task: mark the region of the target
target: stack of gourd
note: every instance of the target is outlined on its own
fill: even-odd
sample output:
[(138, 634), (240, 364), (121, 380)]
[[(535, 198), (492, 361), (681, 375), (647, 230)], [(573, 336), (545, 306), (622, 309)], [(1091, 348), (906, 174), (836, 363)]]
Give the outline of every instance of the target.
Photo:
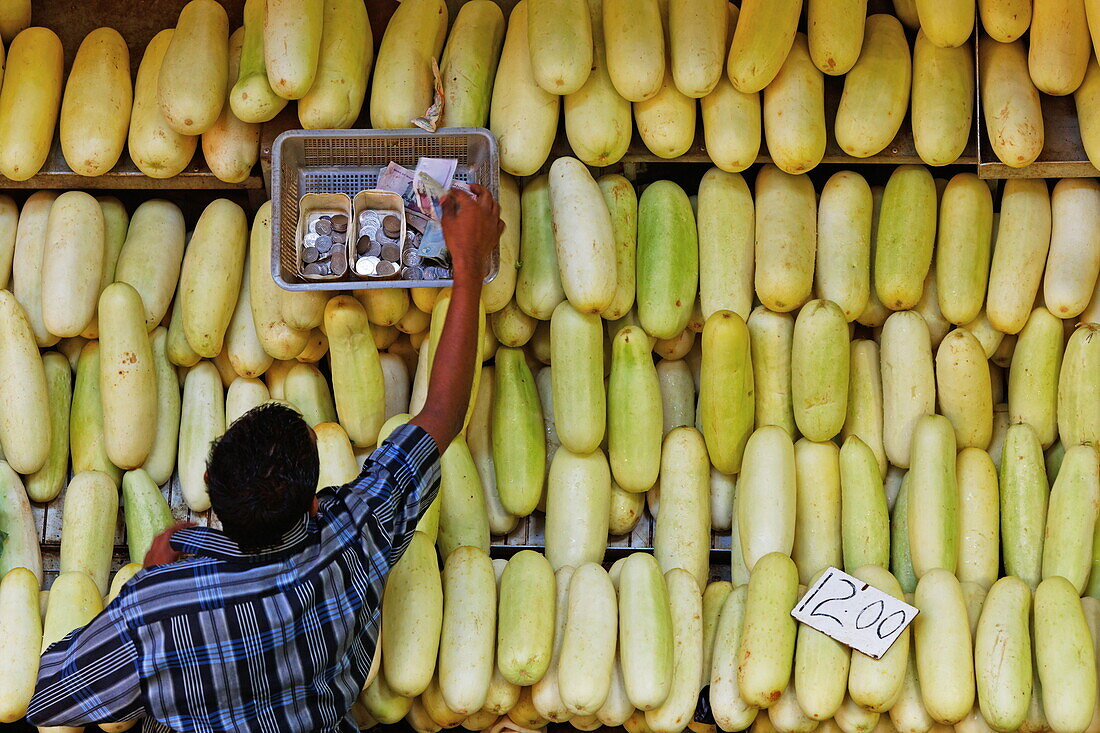
[[(724, 0), (567, 0), (526, 0), (517, 4), (508, 20), (493, 0), (465, 2), (451, 26), (444, 0), (412, 0), (401, 4), (385, 29), (370, 90), (370, 126), (406, 129), (427, 112), (441, 89), (444, 103), (439, 125), (490, 127), (500, 140), (502, 168), (516, 175), (532, 175), (543, 166), (555, 139), (563, 103), (567, 139), (576, 156), (589, 165), (609, 166), (626, 154), (636, 125), (646, 147), (662, 158), (676, 158), (693, 146), (700, 109), (707, 151), (719, 168), (738, 172), (756, 161), (764, 138), (770, 158), (787, 173), (805, 172), (822, 161), (830, 128), (840, 149), (857, 158), (875, 155), (892, 143), (909, 111), (918, 155), (933, 166), (955, 162), (969, 141), (974, 97), (973, 59), (968, 40), (974, 24), (974, 7), (958, 16), (929, 3), (927, 27), (948, 27), (943, 33), (919, 31), (911, 45), (899, 17), (866, 13), (866, 0), (808, 1), (806, 33), (797, 33), (802, 0), (746, 0), (739, 9)], [(211, 172), (227, 182), (244, 181), (258, 158), (260, 128), (294, 99), (304, 128), (349, 128), (358, 120), (371, 76), (373, 44), (365, 7), (360, 0), (247, 0), (243, 26), (230, 36), (226, 11), (214, 0), (194, 0), (183, 7), (176, 27), (159, 32), (148, 44), (132, 84), (127, 44), (116, 30), (101, 27), (84, 38), (66, 81), (61, 41), (49, 28), (27, 27), (12, 41), (0, 105), (0, 174), (19, 181), (35, 175), (46, 161), (58, 121), (64, 158), (75, 173), (94, 177), (113, 169), (126, 148), (134, 164), (150, 178), (171, 178), (188, 168), (200, 141)], [(844, 90), (836, 110), (825, 108), (825, 75), (844, 76)]]
[(76, 174), (97, 177), (113, 169), (126, 149), (134, 165), (147, 176), (160, 179), (176, 176), (187, 168), (199, 146), (212, 173), (225, 182), (245, 181), (259, 157), (260, 124), (274, 118), (290, 100), (297, 100), (300, 122), (307, 128), (350, 127), (359, 116), (374, 54), (365, 4), (358, 0), (270, 0), (247, 0), (243, 27), (231, 34), (226, 10), (216, 0), (192, 0), (182, 9), (176, 27), (158, 32), (147, 44), (133, 83), (127, 43), (117, 31), (104, 26), (88, 34), (76, 52), (68, 78), (64, 79), (64, 52), (59, 37), (47, 27), (26, 27), (11, 40), (0, 98), (0, 175), (23, 181), (37, 174), (48, 157), (57, 125), (65, 161)]
[[(978, 9), (984, 31), (979, 41), (980, 88), (990, 146), (1004, 164), (1021, 167), (1034, 161), (1044, 146), (1044, 126), (1039, 93), (1075, 96), (1084, 146), (1091, 160), (1100, 160), (1100, 128), (1092, 112), (1100, 89), (1088, 19), (1096, 4), (1077, 0), (985, 1), (895, 0), (895, 14), (867, 13), (867, 0), (744, 0), (739, 7), (724, 0), (521, 0), (506, 18), (494, 0), (470, 0), (451, 21), (444, 0), (407, 0), (398, 7), (385, 29), (371, 82), (374, 48), (365, 6), (360, 0), (247, 0), (243, 26), (231, 35), (225, 10), (214, 0), (194, 0), (184, 7), (175, 26), (150, 40), (132, 83), (127, 43), (113, 28), (95, 29), (81, 43), (66, 82), (62, 44), (53, 31), (30, 24), (29, 6), (21, 6), (8, 24), (7, 82), (0, 91), (0, 174), (19, 181), (32, 177), (46, 161), (59, 118), (62, 153), (74, 172), (93, 177), (113, 169), (127, 146), (134, 165), (151, 178), (168, 178), (185, 171), (201, 141), (210, 170), (224, 181), (243, 182), (257, 160), (259, 129), (294, 99), (304, 128), (349, 128), (355, 124), (369, 91), (372, 128), (410, 128), (442, 94), (441, 126), (489, 126), (500, 140), (502, 168), (515, 175), (530, 176), (543, 168), (556, 139), (561, 115), (572, 152), (589, 166), (611, 166), (627, 153), (635, 130), (653, 155), (673, 159), (692, 149), (701, 117), (705, 150), (717, 167), (735, 173), (754, 163), (763, 150), (778, 167), (789, 173), (805, 172), (820, 163), (830, 142), (855, 159), (874, 156), (890, 146), (908, 118), (916, 153), (930, 166), (956, 162), (971, 139), (975, 93), (973, 37)], [(826, 107), (826, 75), (844, 79), (839, 101)]]
[[(605, 167), (621, 159), (629, 147), (635, 123), (644, 145), (660, 158), (676, 158), (689, 150), (695, 140), (697, 115), (701, 111), (706, 151), (717, 167), (735, 173), (756, 162), (764, 138), (771, 161), (788, 173), (802, 173), (815, 167), (823, 158), (830, 127), (839, 149), (856, 158), (873, 156), (892, 144), (912, 103), (911, 123), (917, 152), (928, 164), (941, 165), (957, 161), (970, 138), (974, 93), (973, 54), (967, 42), (974, 28), (974, 5), (969, 2), (969, 15), (926, 2), (929, 20), (947, 26), (945, 34), (918, 32), (911, 48), (900, 18), (886, 14), (867, 15), (866, 0), (807, 1), (806, 33), (798, 33), (803, 1), (745, 0), (738, 8), (724, 0), (571, 0), (564, 2), (525, 0), (512, 11), (493, 90), (490, 127), (500, 140), (502, 168), (516, 175), (531, 175), (541, 168), (554, 142), (563, 98), (566, 135), (575, 155), (589, 165)], [(825, 110), (825, 75), (844, 76), (843, 91), (837, 109)], [(391, 61), (380, 55), (379, 66)]]
[[(989, 185), (966, 172), (938, 182), (928, 168), (902, 165), (874, 188), (858, 172), (838, 171), (818, 191), (809, 178), (765, 165), (750, 186), (742, 175), (710, 169), (699, 183), (694, 203), (682, 187), (658, 180), (638, 192), (622, 175), (594, 179), (581, 162), (563, 157), (519, 191), (514, 178), (502, 177), (501, 273), (484, 289), (480, 363), (465, 432), (443, 453), (440, 495), (391, 581), (387, 599), (439, 592), (411, 606), (442, 619), (440, 637), (403, 632), (402, 617), (419, 618), (400, 603), (388, 605), (383, 658), (420, 660), (421, 681), (437, 675), (446, 707), (428, 689), (378, 677), (407, 699), (395, 703), (424, 729), (482, 712), (471, 726), (503, 713), (486, 706), (489, 678), (456, 671), (467, 658), (509, 674), (490, 633), (493, 612), (530, 639), (563, 624), (563, 651), (580, 643), (582, 675), (573, 679), (592, 697), (563, 697), (565, 709), (531, 688), (529, 707), (547, 719), (572, 711), (585, 726), (607, 702), (587, 688), (619, 661), (630, 709), (624, 702), (614, 717), (640, 709), (655, 730), (675, 730), (711, 669), (716, 710), (748, 714), (765, 707), (780, 730), (800, 730), (832, 717), (848, 733), (889, 709), (895, 720), (952, 722), (969, 709), (962, 638), (983, 638), (960, 614), (987, 594), (1003, 619), (1005, 602), (1024, 622), (1004, 632), (1012, 644), (1028, 644), (1030, 589), (1036, 589), (1033, 717), (1041, 700), (1056, 732), (1077, 730), (1061, 720), (1093, 657), (1066, 651), (1078, 642), (1090, 604), (1080, 594), (1100, 595), (1100, 572), (1093, 572), (1100, 439), (1100, 183), (1067, 178), (1052, 187), (1031, 178), (1005, 182), (996, 207)], [(139, 562), (155, 533), (172, 521), (165, 493), (176, 489), (195, 512), (210, 507), (202, 478), (206, 452), (225, 427), (251, 406), (274, 400), (293, 405), (316, 428), (324, 486), (352, 481), (371, 448), (421, 407), (448, 305), (448, 291), (436, 288), (359, 291), (356, 295), (281, 291), (269, 274), (270, 204), (254, 215), (232, 202), (213, 201), (188, 233), (179, 207), (152, 199), (128, 213), (116, 199), (37, 192), (20, 209), (0, 198), (0, 636), (32, 639), (41, 623), (39, 532), (31, 501), (61, 513), (61, 578), (48, 593), (47, 642), (93, 615), (108, 591), (121, 491), (131, 561)], [(916, 669), (897, 702), (885, 686), (876, 698), (852, 689), (844, 650), (795, 627), (787, 616), (798, 587), (830, 564), (858, 573), (887, 592), (916, 594)], [(542, 601), (509, 592), (504, 574), (498, 603), (487, 552), (492, 536), (509, 532), (531, 513), (544, 513)], [(730, 532), (734, 586), (750, 585), (721, 603), (713, 599), (709, 624), (741, 603), (746, 619), (767, 619), (763, 637), (770, 652), (757, 654), (739, 634), (740, 616), (730, 615), (711, 641), (700, 642), (695, 607), (710, 577), (711, 531)], [(646, 511), (654, 518), (654, 559), (638, 556), (607, 577), (600, 568), (609, 536), (630, 532)], [(686, 660), (681, 670), (629, 634), (657, 623)], [(3, 679), (29, 695), (34, 655), (14, 655)], [(584, 593), (562, 595), (570, 585), (560, 576), (550, 603), (546, 576), (574, 567)], [(647, 669), (673, 702), (624, 680)], [(1031, 675), (1030, 656), (1015, 653), (1014, 684)], [(745, 658), (771, 660), (767, 689)], [(958, 704), (938, 708), (933, 691), (953, 693)], [(1008, 731), (995, 709), (982, 709), (991, 725)], [(1078, 675), (1073, 685), (1051, 678), (1052, 670)], [(18, 696), (0, 714), (19, 717)], [(367, 694), (374, 719), (389, 718)]]

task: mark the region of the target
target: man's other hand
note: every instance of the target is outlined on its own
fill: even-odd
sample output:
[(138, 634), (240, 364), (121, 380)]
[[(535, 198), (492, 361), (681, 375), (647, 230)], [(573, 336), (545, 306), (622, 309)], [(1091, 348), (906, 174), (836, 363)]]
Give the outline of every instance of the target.
[(452, 261), (456, 280), (463, 276), (474, 275), (479, 282), (487, 275), (490, 257), (505, 226), (499, 217), (499, 206), (486, 189), (476, 184), (470, 184), (474, 197), (459, 189), (451, 189), (442, 201), (443, 218), (442, 223), (444, 235)]
[(196, 526), (194, 522), (184, 521), (175, 524), (157, 535), (153, 540), (150, 547), (145, 556), (143, 566), (145, 568), (168, 564), (179, 560), (181, 554), (170, 546), (170, 541), (173, 535), (178, 531), (185, 528)]

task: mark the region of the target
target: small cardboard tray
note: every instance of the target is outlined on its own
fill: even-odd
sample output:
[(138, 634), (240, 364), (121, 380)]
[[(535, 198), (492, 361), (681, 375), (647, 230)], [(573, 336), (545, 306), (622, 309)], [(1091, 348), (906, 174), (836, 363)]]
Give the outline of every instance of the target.
[(348, 258), (349, 270), (352, 262), (351, 256), (355, 239), (355, 223), (351, 199), (344, 194), (310, 194), (303, 195), (299, 205), (300, 212), (295, 234), (295, 245), (297, 272), (302, 279), (311, 282), (329, 282), (349, 279), (347, 271), (341, 275), (309, 275), (304, 272), (305, 263), (302, 258), (305, 246), (304, 242), (307, 231), (308, 222), (311, 214), (336, 212), (345, 214), (348, 218), (348, 224), (345, 243), (341, 245), (333, 244), (333, 250), (341, 246)]
[[(359, 234), (358, 225), (360, 213), (368, 210), (389, 212), (397, 216), (400, 221), (400, 231), (396, 241), (403, 255), (407, 230), (404, 204), (402, 198), (398, 194), (388, 191), (375, 189), (358, 192), (352, 201), (352, 208), (357, 229), (357, 240)], [(349, 269), (351, 275), (350, 279), (370, 282), (394, 280), (400, 280), (401, 255), (398, 259), (398, 271), (391, 276), (360, 276), (354, 272), (354, 263), (358, 258), (355, 249), (355, 243), (351, 244), (350, 253), (352, 265)]]

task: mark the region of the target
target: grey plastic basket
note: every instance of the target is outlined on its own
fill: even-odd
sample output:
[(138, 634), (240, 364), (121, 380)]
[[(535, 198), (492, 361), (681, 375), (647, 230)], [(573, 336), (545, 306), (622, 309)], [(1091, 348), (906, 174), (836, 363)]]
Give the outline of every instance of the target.
[[(391, 130), (292, 130), (279, 135), (273, 144), (271, 179), (273, 211), (272, 224), (272, 274), (277, 284), (288, 290), (349, 290), (375, 288), (437, 287), (452, 285), (452, 280), (388, 280), (306, 281), (298, 275), (296, 267), (295, 234), (301, 197), (308, 193), (345, 193), (352, 198), (361, 191), (375, 188), (379, 172), (391, 161), (413, 169), (420, 157), (457, 158), (456, 179), (485, 186), (496, 199), (499, 195), (499, 160), (496, 138), (485, 128), (442, 128), (433, 134), (416, 128)], [(487, 282), (497, 275), (499, 254), (494, 252)]]

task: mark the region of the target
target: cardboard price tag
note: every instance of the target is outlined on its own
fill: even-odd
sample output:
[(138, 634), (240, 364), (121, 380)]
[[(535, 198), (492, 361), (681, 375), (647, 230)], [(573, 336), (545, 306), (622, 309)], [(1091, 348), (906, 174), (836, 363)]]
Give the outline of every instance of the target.
[(881, 658), (918, 613), (918, 609), (836, 568), (829, 567), (806, 593), (791, 613), (795, 619), (874, 659)]

